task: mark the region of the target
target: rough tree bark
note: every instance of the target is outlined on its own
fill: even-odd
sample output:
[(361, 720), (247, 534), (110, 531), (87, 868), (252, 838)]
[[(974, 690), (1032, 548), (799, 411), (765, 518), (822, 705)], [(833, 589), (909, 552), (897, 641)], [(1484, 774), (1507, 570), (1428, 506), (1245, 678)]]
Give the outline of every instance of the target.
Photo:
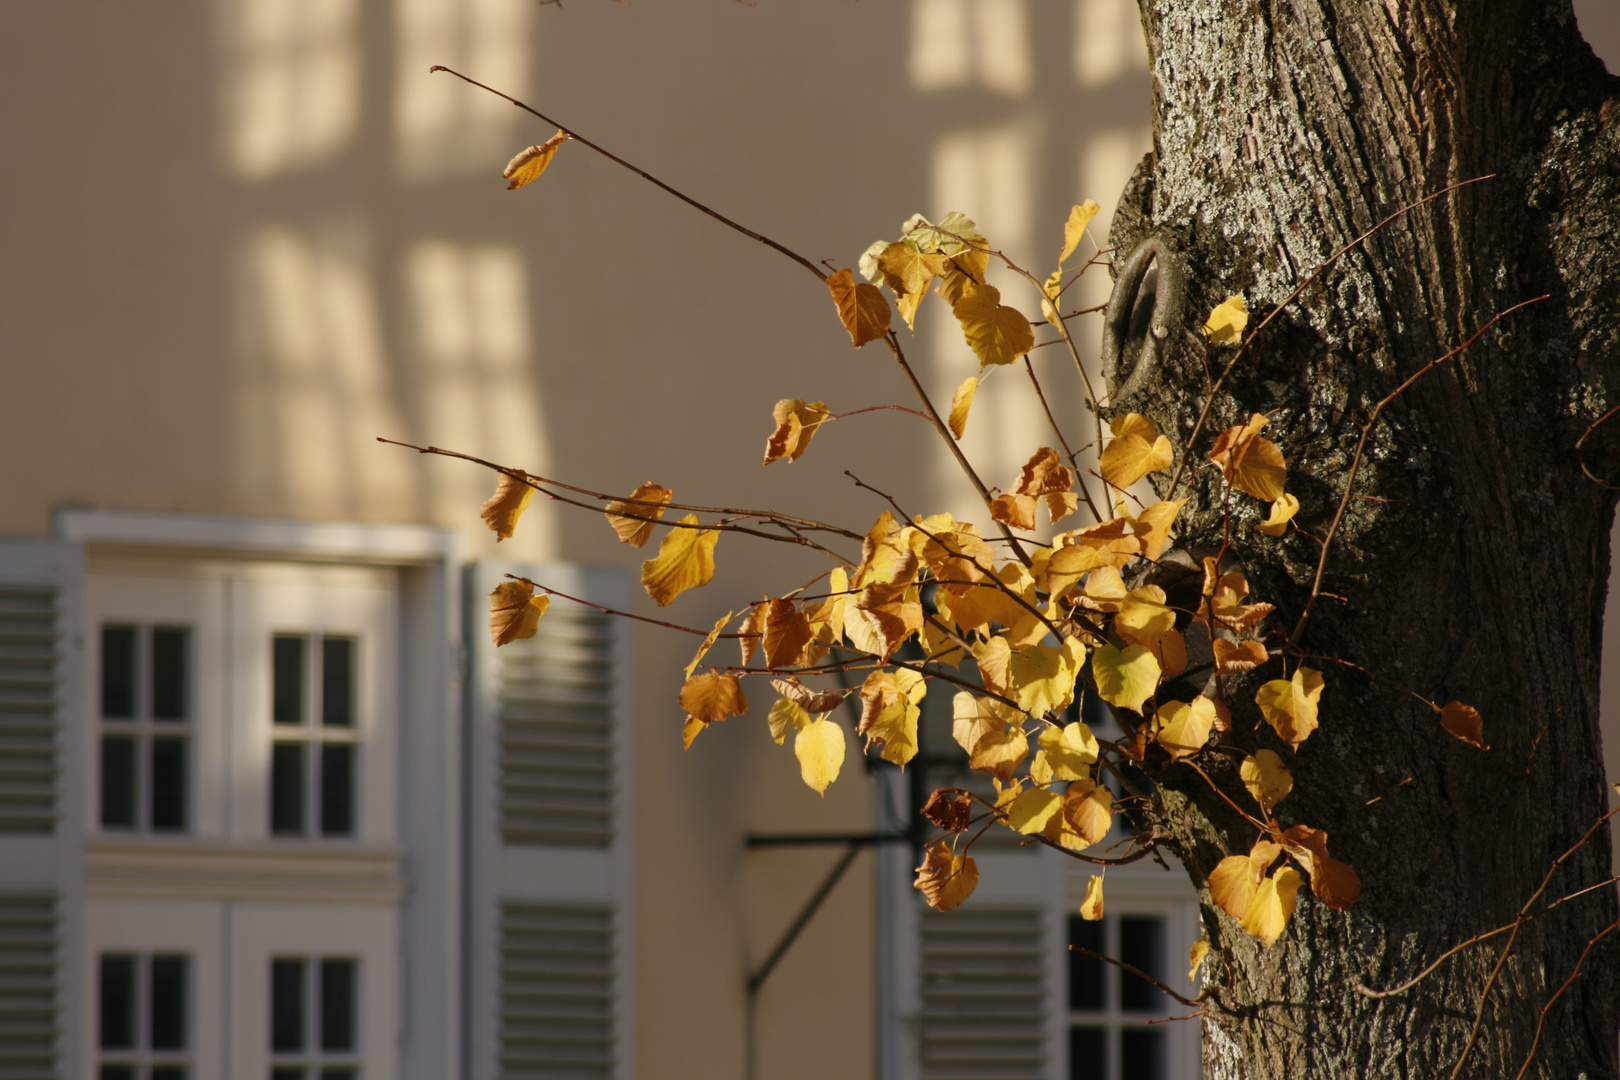
[[(1399, 218), (1330, 270), (1257, 341), (1189, 457), (1200, 461), (1215, 433), (1257, 411), (1276, 411), (1268, 434), (1284, 448), (1303, 528), (1321, 537), (1343, 490), (1361, 419), (1393, 386), (1513, 304), (1546, 293), (1551, 298), (1507, 318), (1459, 359), (1429, 374), (1382, 414), (1330, 561), (1325, 587), (1301, 646), (1358, 663), (1443, 703), (1455, 697), (1480, 707), (1490, 750), (1482, 753), (1443, 732), (1433, 712), (1398, 689), (1327, 661), (1322, 726), (1294, 759), (1296, 788), (1277, 816), (1328, 830), (1332, 852), (1358, 869), (1366, 888), (1354, 908), (1334, 913), (1306, 896), (1282, 939), (1266, 950), (1203, 898), (1212, 988), (1228, 1011), (1205, 1020), (1205, 1077), (1446, 1077), (1460, 1058), (1505, 937), (1470, 948), (1405, 994), (1373, 1000), (1354, 986), (1393, 987), (1452, 944), (1512, 920), (1554, 862), (1606, 809), (1598, 727), (1598, 661), (1615, 493), (1583, 475), (1575, 441), (1620, 395), (1620, 91), (1580, 37), (1568, 0), (1140, 0), (1154, 74), (1154, 149), (1134, 176), (1111, 239), (1123, 251), (1158, 235), (1187, 258), (1187, 330), (1224, 297), (1241, 290), (1262, 317), (1328, 256), (1401, 206), (1466, 178), (1496, 173)], [(1528, 924), (1484, 1004), (1484, 1021), (1462, 1077), (1515, 1077), (1530, 1050), (1541, 1008), (1573, 971), (1587, 941), (1618, 917), (1612, 886), (1570, 902)], [(1620, 1000), (1620, 932), (1591, 952), (1582, 974), (1550, 1010), (1531, 1077), (1615, 1077)], [(1183, 765), (1160, 773), (1160, 821), (1197, 880), (1255, 838)], [(1178, 334), (1166, 357), (1111, 409), (1143, 412), (1185, 444), (1208, 387), (1202, 349)], [(1277, 603), (1284, 633), (1303, 610), (1320, 546), (1299, 531), (1274, 542), (1239, 524), (1254, 594)], [(1610, 876), (1607, 829), (1554, 875), (1549, 900)], [(1196, 474), (1188, 547), (1218, 547), (1222, 519), (1210, 469)], [(1588, 440), (1583, 460), (1596, 477), (1620, 474), (1620, 416)], [(1228, 742), (1280, 746), (1242, 715)], [(1362, 806), (1406, 776), (1414, 780), (1380, 803)], [(1234, 703), (1253, 701), (1248, 685), (1230, 688)]]

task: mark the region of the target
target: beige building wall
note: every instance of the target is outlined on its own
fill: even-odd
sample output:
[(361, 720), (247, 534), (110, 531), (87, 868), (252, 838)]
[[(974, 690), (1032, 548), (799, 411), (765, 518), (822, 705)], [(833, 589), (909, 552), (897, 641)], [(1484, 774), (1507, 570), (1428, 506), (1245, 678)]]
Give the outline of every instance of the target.
[[(1016, 260), (1045, 276), (1070, 203), (1091, 196), (1108, 209), (1148, 142), (1145, 62), (1131, 0), (916, 0), (903, 4), (537, 4), (529, 0), (212, 0), (133, 6), (64, 1), (1, 7), (0, 153), (0, 455), (7, 462), (0, 535), (46, 536), (56, 506), (374, 522), (425, 522), (461, 528), (474, 555), (498, 551), (476, 514), (492, 483), (482, 469), (375, 444), (376, 435), (455, 448), (590, 488), (623, 493), (650, 478), (695, 503), (783, 508), (864, 530), (884, 507), (851, 485), (846, 468), (920, 512), (968, 504), (928, 429), (905, 413), (872, 412), (836, 423), (797, 464), (757, 465), (777, 398), (825, 399), (836, 410), (912, 402), (894, 364), (876, 347), (851, 351), (821, 285), (785, 259), (707, 219), (578, 145), (565, 146), (540, 184), (508, 194), (498, 173), (509, 156), (551, 129), (427, 66), (443, 62), (509, 90), (686, 192), (813, 259), (845, 267), (913, 212), (965, 211)], [(637, 627), (638, 1076), (703, 1080), (744, 1074), (744, 980), (836, 855), (830, 849), (746, 854), (748, 831), (867, 831), (874, 821), (871, 784), (853, 757), (824, 800), (801, 785), (791, 753), (770, 743), (760, 710), (707, 733), (683, 755), (675, 693), (691, 639)], [(761, 993), (755, 1024), (760, 1077), (871, 1076), (875, 1068), (873, 879), (865, 854)], [(723, 537), (716, 584), (656, 614), (693, 626), (820, 570), (794, 550)], [(967, 441), (990, 483), (1005, 485), (1040, 438), (1035, 400), (1011, 369), (982, 389)], [(618, 546), (597, 517), (537, 503), (500, 555), (634, 568), (645, 553)], [(937, 402), (977, 367), (932, 300), (910, 351)], [(1080, 386), (1060, 357), (1036, 355), (1063, 419), (1076, 417)], [(1607, 56), (1620, 56), (1613, 0), (1583, 0), (1582, 17)], [(1099, 268), (1077, 307), (1107, 295)]]

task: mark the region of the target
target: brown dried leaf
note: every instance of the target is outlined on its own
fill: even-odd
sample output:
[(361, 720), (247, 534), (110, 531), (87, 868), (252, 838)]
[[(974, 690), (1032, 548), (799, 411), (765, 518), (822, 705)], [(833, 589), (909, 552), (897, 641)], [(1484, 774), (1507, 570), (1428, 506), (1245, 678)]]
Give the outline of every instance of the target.
[(648, 481), (639, 487), (625, 500), (610, 501), (605, 510), (609, 523), (617, 534), (621, 543), (628, 543), (636, 547), (642, 547), (650, 536), (655, 522), (663, 516), (666, 504), (672, 499), (672, 490)]
[(850, 335), (854, 346), (858, 348), (871, 341), (882, 338), (889, 331), (890, 309), (881, 292), (874, 286), (865, 282), (855, 282), (852, 271), (846, 268), (828, 276), (827, 282), (842, 322)]
[(497, 543), (513, 535), (518, 520), (529, 504), (535, 489), (526, 482), (502, 472), (498, 477), (495, 493), (481, 505), (481, 517), (488, 527), (497, 534)]
[(1259, 641), (1251, 640), (1235, 643), (1217, 637), (1212, 644), (1216, 674), (1233, 674), (1251, 670), (1266, 662), (1269, 658), (1269, 654), (1265, 646)]
[(512, 158), (502, 172), (502, 177), (509, 180), (507, 191), (518, 189), (538, 179), (548, 166), (562, 143), (574, 137), (560, 130), (543, 144), (527, 147)]
[(490, 606), (489, 624), (494, 644), (498, 647), (514, 641), (533, 637), (537, 631), (538, 622), (549, 606), (550, 598), (548, 594), (534, 596), (534, 586), (526, 581), (506, 581), (501, 583), (489, 594)]
[(706, 672), (687, 678), (679, 693), (679, 703), (688, 715), (706, 723), (724, 721), (731, 715), (740, 715), (747, 711), (748, 703), (740, 684), (739, 676), (733, 673)]
[(771, 685), (782, 697), (792, 701), (810, 714), (823, 714), (836, 708), (844, 701), (844, 695), (837, 692), (818, 692), (803, 684), (797, 676), (771, 679)]
[(941, 841), (929, 846), (925, 851), (924, 861), (917, 869), (917, 878), (913, 886), (923, 893), (928, 904), (941, 911), (948, 911), (960, 905), (970, 896), (977, 884), (980, 875), (972, 856), (953, 854), (947, 842)]
[(957, 789), (936, 789), (928, 798), (921, 810), (922, 816), (944, 831), (954, 833), (965, 831), (968, 827), (971, 816), (972, 804), (969, 794)]
[(805, 452), (820, 425), (832, 417), (825, 402), (817, 401), (806, 404), (802, 398), (778, 400), (773, 410), (773, 419), (777, 426), (767, 441), (763, 462), (766, 466), (784, 458), (793, 463)]
[(814, 634), (808, 620), (789, 599), (771, 599), (766, 607), (763, 643), (766, 666), (776, 668), (792, 666)]
[(1481, 750), (1488, 750), (1489, 746), (1483, 742), (1482, 719), (1476, 708), (1457, 701), (1452, 701), (1439, 710), (1443, 727), (1447, 732)]

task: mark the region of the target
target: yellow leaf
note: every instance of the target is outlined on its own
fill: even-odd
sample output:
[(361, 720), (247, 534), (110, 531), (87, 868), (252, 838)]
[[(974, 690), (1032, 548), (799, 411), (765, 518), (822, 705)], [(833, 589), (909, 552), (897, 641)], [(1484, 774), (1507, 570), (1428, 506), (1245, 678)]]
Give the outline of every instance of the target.
[(1028, 835), (1042, 831), (1053, 816), (1060, 812), (1064, 801), (1062, 796), (1045, 788), (1037, 786), (1022, 791), (1006, 810), (1006, 824), (1017, 832)]
[(1286, 475), (1286, 466), (1279, 447), (1257, 433), (1269, 423), (1265, 414), (1254, 413), (1247, 424), (1232, 427), (1220, 434), (1208, 457), (1219, 466), (1227, 482), (1263, 501), (1273, 502), (1283, 497)]
[(1212, 899), (1229, 914), (1240, 921), (1246, 918), (1252, 906), (1266, 871), (1282, 851), (1281, 846), (1268, 840), (1259, 840), (1247, 855), (1233, 855), (1222, 859), (1211, 873), (1207, 883)]
[(819, 794), (823, 794), (827, 786), (837, 778), (845, 755), (845, 736), (842, 727), (833, 720), (817, 719), (799, 729), (795, 737), (795, 754), (799, 761), (804, 782)]
[(953, 267), (950, 258), (944, 254), (922, 251), (913, 242), (901, 241), (888, 245), (877, 258), (877, 266), (884, 280), (896, 296), (899, 309), (908, 326), (914, 328), (915, 313), (934, 278), (943, 276)]
[(694, 669), (718, 639), (725, 625), (731, 620), (733, 613), (728, 612), (716, 622), (710, 632), (706, 635), (692, 659), (684, 670), (684, 676), (690, 677)]
[(769, 598), (766, 602), (750, 606), (738, 628), (738, 641), (742, 667), (749, 666), (752, 658), (760, 646), (763, 636), (763, 626)]
[(1012, 528), (1024, 531), (1031, 531), (1036, 527), (1035, 510), (1037, 500), (1032, 496), (1005, 494), (993, 499), (990, 506), (991, 516), (993, 520), (1006, 524)]
[(488, 527), (497, 534), (497, 543), (513, 535), (518, 519), (529, 504), (535, 489), (527, 483), (503, 472), (498, 477), (497, 486), (494, 493), (481, 507), (481, 517)]
[(767, 667), (775, 668), (792, 666), (814, 634), (807, 619), (797, 609), (790, 599), (772, 599), (766, 607), (763, 639), (762, 643)]
[(1475, 708), (1457, 701), (1449, 703), (1440, 710), (1442, 725), (1447, 732), (1481, 750), (1489, 750), (1488, 745), (1483, 742), (1482, 721), (1480, 714)]
[(851, 271), (846, 268), (829, 276), (827, 282), (842, 321), (852, 340), (853, 345), (858, 348), (871, 341), (882, 338), (889, 330), (890, 310), (887, 302), (876, 287), (865, 282), (855, 282)]
[(1260, 749), (1254, 755), (1246, 757), (1240, 767), (1240, 777), (1247, 789), (1261, 807), (1264, 814), (1270, 815), (1273, 807), (1290, 793), (1293, 785), (1291, 772), (1278, 754), (1268, 749)]
[(1078, 637), (1067, 637), (1059, 647), (1037, 646), (1022, 646), (1011, 650), (1005, 692), (1015, 699), (1024, 711), (1034, 716), (1063, 710), (1073, 699), (1075, 684), (1085, 657), (1085, 647)]
[(683, 752), (689, 749), (696, 737), (708, 726), (706, 722), (691, 716), (686, 716), (683, 728)]
[(1150, 473), (1167, 468), (1175, 462), (1169, 439), (1160, 433), (1152, 421), (1141, 414), (1131, 413), (1110, 421), (1110, 428), (1114, 437), (1100, 457), (1100, 469), (1105, 482), (1124, 490)]
[(665, 506), (672, 497), (672, 491), (651, 481), (640, 486), (625, 500), (610, 500), (605, 511), (610, 525), (618, 535), (621, 543), (628, 543), (636, 547), (643, 546), (651, 534), (655, 522), (663, 517)]
[(1021, 726), (1025, 716), (1004, 703), (988, 698), (975, 698), (971, 693), (961, 692), (953, 699), (953, 739), (969, 753), (969, 767), (994, 775), (1003, 783), (1009, 782), (1014, 771), (1028, 754), (1028, 739)]
[(1144, 703), (1155, 692), (1161, 671), (1160, 663), (1151, 650), (1141, 645), (1131, 645), (1122, 650), (1106, 643), (1093, 652), (1092, 664), (1099, 691), (1104, 700), (1118, 707), (1140, 712)]
[(868, 746), (882, 744), (882, 758), (902, 767), (914, 757), (918, 750), (918, 704), (926, 694), (926, 684), (920, 675), (908, 669), (894, 671), (878, 670), (868, 676), (860, 690), (862, 714), (856, 734), (866, 737)]
[(1000, 305), (1000, 291), (993, 286), (969, 281), (964, 287), (962, 295), (953, 307), (953, 312), (961, 323), (967, 342), (983, 366), (1009, 364), (1026, 354), (1034, 345), (1033, 330), (1027, 318), (1014, 307)]
[(1327, 855), (1327, 832), (1302, 825), (1296, 825), (1287, 830), (1282, 837), (1283, 848), (1305, 867), (1309, 875), (1313, 894), (1327, 906), (1335, 910), (1342, 910), (1354, 904), (1359, 896), (1361, 885), (1359, 877), (1349, 865)]
[[(718, 529), (701, 530), (694, 527), (672, 528), (662, 541), (657, 557), (642, 563), (641, 581), (649, 595), (660, 607), (667, 606), (681, 593), (691, 588), (704, 586), (712, 579), (714, 571), (713, 551), (719, 535)], [(680, 519), (681, 526), (698, 526), (697, 514), (689, 514)]]
[(763, 464), (767, 466), (775, 461), (785, 458), (791, 462), (796, 461), (808, 447), (820, 425), (830, 419), (831, 415), (825, 402), (816, 401), (806, 405), (802, 398), (779, 400), (773, 410), (773, 419), (777, 426), (767, 441)]
[(526, 148), (513, 157), (502, 172), (503, 178), (509, 179), (508, 190), (518, 189), (538, 179), (550, 163), (560, 144), (574, 137), (560, 130), (543, 144)]
[(1189, 954), (1189, 962), (1188, 979), (1190, 984), (1195, 981), (1200, 967), (1210, 950), (1210, 946), (1207, 940), (1200, 939), (1192, 945)]
[(779, 698), (768, 713), (768, 726), (774, 742), (778, 745), (783, 745), (788, 730), (801, 730), (812, 722), (810, 715), (798, 704), (787, 698)]
[(1104, 905), (1103, 876), (1094, 874), (1089, 878), (1085, 897), (1080, 907), (1080, 913), (1083, 919), (1090, 921), (1101, 921), (1104, 917)]
[(1248, 320), (1248, 310), (1242, 294), (1232, 296), (1215, 308), (1203, 327), (1203, 332), (1213, 344), (1236, 344), (1240, 342)]
[(970, 376), (961, 383), (953, 397), (948, 420), (948, 425), (954, 437), (962, 439), (978, 383), (977, 377)]
[(1282, 933), (1295, 909), (1298, 890), (1304, 882), (1299, 873), (1291, 867), (1286, 866), (1261, 882), (1247, 914), (1241, 921), (1242, 927), (1269, 947)]
[(1188, 500), (1179, 499), (1171, 501), (1160, 501), (1144, 509), (1131, 525), (1142, 545), (1142, 553), (1149, 561), (1157, 561), (1170, 537), (1171, 530), (1181, 507)]
[(728, 673), (707, 672), (688, 677), (679, 693), (679, 703), (688, 715), (706, 722), (724, 721), (731, 715), (745, 714), (749, 706), (740, 684), (739, 675)]
[(1260, 687), (1255, 699), (1264, 717), (1282, 739), (1296, 750), (1317, 727), (1318, 702), (1324, 685), (1321, 672), (1300, 666), (1289, 680), (1272, 680)]
[(968, 855), (953, 855), (947, 842), (941, 841), (926, 848), (923, 863), (917, 869), (918, 876), (913, 886), (923, 893), (929, 905), (941, 911), (948, 911), (960, 905), (971, 895), (979, 879), (979, 873), (972, 857)]
[(1113, 824), (1112, 794), (1108, 788), (1090, 779), (1083, 779), (1070, 784), (1064, 797), (1063, 812), (1066, 821), (1080, 837), (1085, 847), (1098, 843), (1106, 838)]
[[(1065, 557), (1074, 561), (1062, 563), (1064, 572), (1082, 573), (1097, 566), (1127, 567), (1142, 551), (1142, 539), (1133, 532), (1130, 523), (1121, 517), (1100, 524), (1060, 534), (1052, 539), (1054, 543), (1062, 546), (1064, 551), (1071, 547), (1081, 549), (1082, 554)], [(1056, 565), (1058, 561), (1056, 553), (1052, 560)]]
[(1089, 778), (1089, 766), (1098, 760), (1099, 744), (1088, 726), (1082, 722), (1075, 722), (1062, 727), (1048, 727), (1041, 731), (1038, 741), (1045, 758), (1046, 765), (1055, 779), (1074, 781)]
[(489, 594), (490, 606), (489, 624), (494, 644), (498, 647), (514, 641), (533, 637), (537, 631), (538, 622), (549, 606), (549, 594), (534, 596), (534, 586), (526, 581), (504, 581)]
[(1196, 753), (1206, 745), (1216, 717), (1214, 701), (1200, 694), (1190, 703), (1172, 702), (1160, 707), (1157, 714), (1159, 725), (1156, 737), (1160, 745), (1175, 759), (1188, 757)]
[(1296, 497), (1285, 492), (1277, 497), (1272, 504), (1269, 516), (1266, 521), (1255, 525), (1260, 532), (1278, 538), (1285, 533), (1287, 524), (1299, 511), (1299, 503)]
[(1101, 209), (1095, 201), (1088, 199), (1081, 204), (1073, 206), (1064, 229), (1064, 242), (1058, 262), (1060, 266), (1072, 255), (1085, 233), (1085, 229)]
[(1216, 638), (1212, 644), (1215, 671), (1219, 674), (1234, 674), (1251, 670), (1267, 662), (1269, 654), (1265, 646), (1257, 640), (1247, 640), (1236, 643), (1230, 642), (1222, 638)]
[(1122, 603), (1114, 621), (1114, 628), (1128, 643), (1150, 646), (1175, 629), (1175, 612), (1167, 606), (1165, 593), (1158, 586), (1148, 585), (1131, 591)]

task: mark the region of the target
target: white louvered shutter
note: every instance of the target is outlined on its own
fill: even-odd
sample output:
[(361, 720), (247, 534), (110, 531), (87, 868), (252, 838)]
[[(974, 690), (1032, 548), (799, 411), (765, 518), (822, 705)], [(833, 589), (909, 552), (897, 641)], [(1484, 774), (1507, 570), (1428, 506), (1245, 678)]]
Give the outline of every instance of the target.
[(469, 673), (470, 917), (472, 1007), (468, 1025), (470, 1077), (486, 1080), (628, 1080), (631, 1071), (630, 744), (630, 638), (626, 621), (555, 596), (534, 638), (495, 649), (488, 630), (488, 594), (511, 573), (607, 607), (626, 611), (631, 601), (627, 574), (558, 564), (539, 566), (484, 562), (469, 568), (468, 610)]

